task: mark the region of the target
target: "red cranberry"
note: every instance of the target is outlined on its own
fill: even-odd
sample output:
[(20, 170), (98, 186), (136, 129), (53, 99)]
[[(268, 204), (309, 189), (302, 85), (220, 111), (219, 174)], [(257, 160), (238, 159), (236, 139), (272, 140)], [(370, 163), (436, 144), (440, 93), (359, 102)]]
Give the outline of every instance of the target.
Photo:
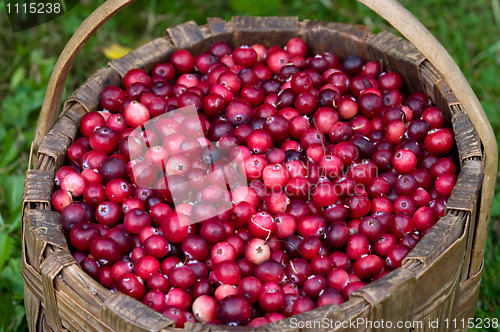
[(162, 221), (160, 227), (164, 237), (170, 242), (175, 244), (180, 243), (185, 240), (188, 234), (188, 226), (190, 222), (189, 218), (185, 215), (181, 213), (171, 213), (166, 219)]
[(435, 187), (440, 196), (450, 196), (457, 180), (456, 176), (451, 174), (442, 174), (436, 179), (435, 183)]
[(360, 73), (365, 63), (361, 57), (357, 55), (349, 55), (344, 58), (341, 62), (341, 66), (343, 71), (349, 75), (354, 76)]
[(432, 129), (436, 128), (440, 128), (444, 127), (445, 123), (445, 119), (443, 114), (439, 108), (432, 106), (427, 108), (423, 111), (422, 118), (424, 120), (428, 123), (429, 123)]
[(163, 315), (168, 318), (174, 322), (176, 328), (183, 328), (185, 323), (186, 323), (187, 319), (183, 311), (178, 308), (175, 306), (168, 305), (170, 306), (166, 306), (162, 312)]
[(211, 258), (214, 264), (218, 264), (225, 261), (230, 261), (234, 262), (236, 258), (236, 251), (232, 245), (226, 242), (217, 242), (213, 247), (211, 251)]
[(175, 67), (177, 73), (180, 74), (187, 73), (193, 70), (195, 62), (194, 58), (188, 51), (184, 50), (179, 50), (175, 52), (171, 56), (170, 60), (171, 64)]
[(124, 110), (124, 117), (126, 122), (129, 127), (135, 128), (141, 126), (151, 118), (150, 113), (146, 106), (138, 102), (134, 101), (126, 106)]
[(241, 271), (239, 267), (236, 263), (228, 261), (224, 261), (216, 265), (216, 266), (213, 272), (214, 277), (221, 283), (223, 284), (238, 285), (241, 279)]
[(333, 222), (328, 228), (326, 232), (326, 240), (328, 244), (331, 248), (340, 248), (344, 246), (347, 241), (349, 237), (349, 230), (346, 224), (342, 222)]
[(292, 314), (295, 315), (314, 309), (316, 306), (314, 302), (309, 298), (305, 296), (299, 296), (295, 301), (293, 305)]
[(423, 231), (433, 226), (436, 221), (436, 217), (435, 217), (433, 212), (432, 209), (427, 206), (423, 206), (416, 210), (416, 211), (413, 215), (413, 217), (415, 225), (415, 229), (421, 231)]
[(342, 292), (342, 296), (343, 295), (345, 300), (348, 300), (353, 292), (361, 288), (365, 285), (365, 283), (360, 281), (355, 281), (357, 282), (352, 282), (348, 285), (346, 287)]
[(411, 249), (407, 246), (403, 244), (401, 244), (396, 246), (391, 250), (387, 256), (386, 263), (391, 269), (395, 269), (401, 267), (403, 259), (407, 256)]
[(303, 289), (306, 295), (313, 299), (318, 299), (318, 298), (322, 292), (328, 288), (328, 284), (326, 278), (323, 276), (313, 276), (307, 280), (304, 284)]
[(399, 177), (396, 181), (394, 187), (395, 189), (397, 194), (400, 195), (411, 196), (416, 191), (418, 187), (418, 183), (413, 176), (408, 174), (404, 174)]
[(182, 265), (175, 268), (168, 274), (168, 278), (171, 285), (173, 287), (184, 289), (188, 289), (193, 287), (196, 281), (196, 277), (193, 271), (186, 265)]
[(365, 235), (361, 233), (357, 233), (350, 236), (347, 242), (346, 250), (346, 254), (353, 260), (357, 260), (369, 252), (369, 242)]
[(429, 153), (439, 156), (443, 156), (449, 153), (453, 147), (454, 143), (454, 135), (452, 130), (448, 128), (443, 128), (439, 129), (434, 129), (429, 132), (424, 141), (425, 147)]
[(321, 294), (318, 299), (318, 307), (326, 305), (339, 305), (343, 303), (344, 299), (340, 292), (334, 289), (329, 288), (331, 289), (327, 289), (323, 292)]
[(375, 255), (368, 255), (363, 257), (356, 261), (354, 265), (354, 270), (357, 276), (364, 280), (368, 280), (372, 279), (378, 275), (382, 271), (383, 267), (383, 260), (379, 256)]
[(394, 221), (393, 220), (392, 234), (393, 234), (399, 239), (403, 237), (407, 234), (413, 231), (414, 225), (414, 223), (413, 218), (407, 215), (403, 214), (398, 214), (393, 217)]
[(269, 214), (263, 211), (256, 214), (251, 218), (249, 225), (249, 229), (251, 233), (255, 236), (259, 238), (266, 239), (273, 233), (276, 227), (273, 217)]
[(310, 214), (300, 219), (299, 219), (297, 227), (297, 232), (300, 236), (307, 237), (311, 236), (320, 237), (324, 234), (326, 227), (326, 222), (324, 218), (319, 215), (315, 214)]
[(158, 272), (160, 268), (160, 264), (157, 259), (151, 256), (143, 256), (136, 261), (134, 265), (134, 270), (136, 275), (140, 277), (143, 280), (148, 280), (148, 279), (153, 273), (157, 273)]
[(282, 67), (286, 65), (289, 61), (290, 57), (288, 53), (280, 49), (275, 51), (271, 53), (268, 52), (266, 59), (266, 63), (268, 68), (270, 69), (272, 73), (277, 74), (278, 74)]
[(190, 294), (183, 290), (178, 288), (171, 288), (167, 295), (166, 296), (166, 304), (169, 306), (174, 306), (182, 310), (186, 310), (190, 307), (192, 303), (192, 299), (190, 295)]

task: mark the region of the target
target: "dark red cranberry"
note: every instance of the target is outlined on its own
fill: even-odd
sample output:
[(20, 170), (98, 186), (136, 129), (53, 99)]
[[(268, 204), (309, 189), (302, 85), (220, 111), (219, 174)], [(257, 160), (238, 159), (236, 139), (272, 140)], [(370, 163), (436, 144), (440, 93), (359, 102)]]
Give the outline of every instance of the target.
[(90, 245), (90, 252), (93, 257), (103, 265), (107, 265), (115, 263), (119, 259), (120, 253), (119, 247), (117, 243), (112, 239), (108, 237), (104, 237), (100, 236), (93, 239)]
[(74, 225), (88, 221), (85, 209), (83, 207), (76, 204), (69, 204), (61, 211), (61, 215), (60, 220), (62, 225), (65, 229), (70, 230)]
[(309, 263), (305, 260), (301, 258), (294, 258), (287, 264), (285, 269), (288, 279), (299, 286), (302, 286), (311, 274), (311, 269)]
[(70, 233), (70, 241), (73, 246), (77, 249), (83, 251), (90, 251), (90, 245), (92, 241), (100, 235), (100, 234), (96, 226), (90, 223), (84, 222), (83, 223), (79, 223), (73, 226)]
[(225, 324), (232, 325), (245, 325), (251, 320), (252, 310), (250, 302), (240, 295), (231, 295), (226, 297), (221, 301), (217, 307), (217, 316), (218, 320)]
[(98, 281), (101, 271), (101, 270), (97, 262), (93, 259), (89, 257), (86, 257), (81, 260), (80, 265), (81, 266), (83, 271), (85, 272), (94, 279)]

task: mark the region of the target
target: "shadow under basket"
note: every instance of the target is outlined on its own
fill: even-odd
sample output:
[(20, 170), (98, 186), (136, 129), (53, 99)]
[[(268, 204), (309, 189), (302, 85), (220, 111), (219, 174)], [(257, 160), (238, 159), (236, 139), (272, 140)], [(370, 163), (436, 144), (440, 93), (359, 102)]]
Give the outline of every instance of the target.
[[(422, 91), (430, 96), (434, 104), (441, 108), (454, 131), (458, 149), (460, 172), (456, 186), (447, 204), (446, 213), (406, 257), (402, 267), (367, 285), (353, 294), (350, 300), (339, 306), (333, 305), (325, 306), (255, 329), (261, 331), (329, 330), (334, 331), (362, 330), (381, 331), (385, 329), (367, 325), (355, 330), (339, 323), (364, 319), (371, 322), (390, 321), (395, 328), (398, 322), (414, 322), (411, 329), (407, 324), (399, 331), (448, 331), (454, 329), (452, 325), (446, 326), (443, 321), (473, 317), (481, 278), (484, 238), (488, 226), (478, 224), (485, 159), (484, 148), (477, 132), (483, 129), (474, 127), (467, 112), (463, 108), (441, 73), (410, 42), (385, 31), (374, 34), (365, 26), (306, 20), (300, 21), (295, 17), (235, 17), (226, 22), (218, 18), (208, 18), (208, 24), (201, 26), (189, 22), (167, 29), (164, 36), (154, 40), (119, 59), (110, 62), (107, 67), (98, 71), (76, 90), (66, 102), (57, 123), (42, 138), (37, 151), (35, 166), (27, 171), (23, 199), (23, 257), (21, 270), (25, 283), (25, 306), (30, 331), (58, 331), (62, 330), (87, 331), (177, 331), (171, 320), (130, 297), (117, 292), (113, 293), (83, 272), (70, 253), (59, 219), (59, 214), (51, 209), (51, 195), (54, 189), (54, 171), (64, 164), (68, 147), (79, 133), (79, 121), (85, 113), (99, 109), (99, 93), (106, 86), (119, 85), (126, 72), (135, 67), (148, 71), (157, 63), (166, 61), (176, 49), (186, 49), (195, 54), (207, 51), (212, 43), (223, 40), (233, 47), (261, 43), (268, 47), (274, 45), (283, 46), (289, 38), (299, 37), (306, 41), (310, 54), (334, 51), (340, 58), (353, 54), (361, 55), (366, 61), (381, 61), (384, 69), (400, 73), (408, 92)], [(184, 331), (249, 331), (253, 328), (220, 326), (186, 323)], [(339, 324), (321, 325), (325, 318)], [(428, 324), (437, 319), (441, 323), (435, 328)]]

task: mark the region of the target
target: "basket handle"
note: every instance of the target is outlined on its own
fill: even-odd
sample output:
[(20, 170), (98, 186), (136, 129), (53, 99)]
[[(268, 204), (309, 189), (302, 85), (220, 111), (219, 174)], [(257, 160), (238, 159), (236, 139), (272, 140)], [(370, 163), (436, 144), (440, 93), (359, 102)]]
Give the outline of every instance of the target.
[(476, 232), (470, 270), (470, 275), (480, 270), (487, 235), (487, 231), (491, 215), (498, 161), (498, 153), (496, 139), (491, 126), (481, 105), (475, 94), (458, 66), (447, 51), (427, 29), (427, 28), (396, 0), (357, 0), (378, 14), (395, 28), (408, 40), (417, 47), (420, 51), (435, 67), (443, 76), (470, 118), (478, 133), (483, 145), (485, 156), (485, 171), (482, 188), (480, 209), (476, 227)]
[(107, 0), (85, 19), (68, 42), (61, 53), (56, 63), (50, 78), (41, 109), (35, 132), (30, 154), (35, 156), (42, 139), (55, 123), (58, 115), (63, 92), (67, 78), (72, 67), (76, 57), (87, 42), (103, 24), (124, 7), (134, 2), (136, 0)]

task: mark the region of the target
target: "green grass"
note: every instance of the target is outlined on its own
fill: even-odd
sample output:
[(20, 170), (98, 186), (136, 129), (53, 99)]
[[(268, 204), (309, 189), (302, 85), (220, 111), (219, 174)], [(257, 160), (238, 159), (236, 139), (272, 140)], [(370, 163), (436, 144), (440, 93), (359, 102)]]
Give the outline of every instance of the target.
[[(4, 7), (0, 5), (0, 110), (0, 197), (0, 331), (24, 331), (26, 327), (23, 303), (23, 285), (19, 270), (21, 251), (21, 200), (24, 175), (28, 162), (30, 143), (33, 137), (34, 128), (50, 74), (58, 55), (76, 28), (98, 5), (98, 0), (82, 0), (65, 16), (32, 29), (16, 33), (10, 31)], [(165, 1), (139, 1), (115, 16), (89, 42), (77, 59), (67, 84), (67, 91), (72, 91), (97, 69), (105, 66), (107, 60), (103, 54), (103, 48), (113, 43), (135, 48), (161, 34), (165, 28), (189, 20), (194, 20), (199, 24), (206, 23), (206, 17), (217, 16), (228, 19), (233, 15), (297, 15), (302, 19), (306, 18), (356, 23), (368, 25), (375, 31), (386, 29), (394, 31), (386, 22), (366, 8), (351, 0), (316, 0), (306, 3), (300, 0), (258, 0), (250, 1), (234, 0), (226, 1), (222, 0), (206, 1), (199, 0)], [(500, 134), (500, 114), (497, 110), (500, 99), (500, 2), (496, 0), (402, 0), (403, 4), (437, 37), (451, 54), (464, 73), (480, 100), (498, 138)], [(484, 273), (475, 317), (488, 318), (500, 318), (500, 289), (497, 279), (500, 274), (500, 248), (498, 239), (500, 235), (500, 189), (495, 197), (492, 225), (485, 255)]]

